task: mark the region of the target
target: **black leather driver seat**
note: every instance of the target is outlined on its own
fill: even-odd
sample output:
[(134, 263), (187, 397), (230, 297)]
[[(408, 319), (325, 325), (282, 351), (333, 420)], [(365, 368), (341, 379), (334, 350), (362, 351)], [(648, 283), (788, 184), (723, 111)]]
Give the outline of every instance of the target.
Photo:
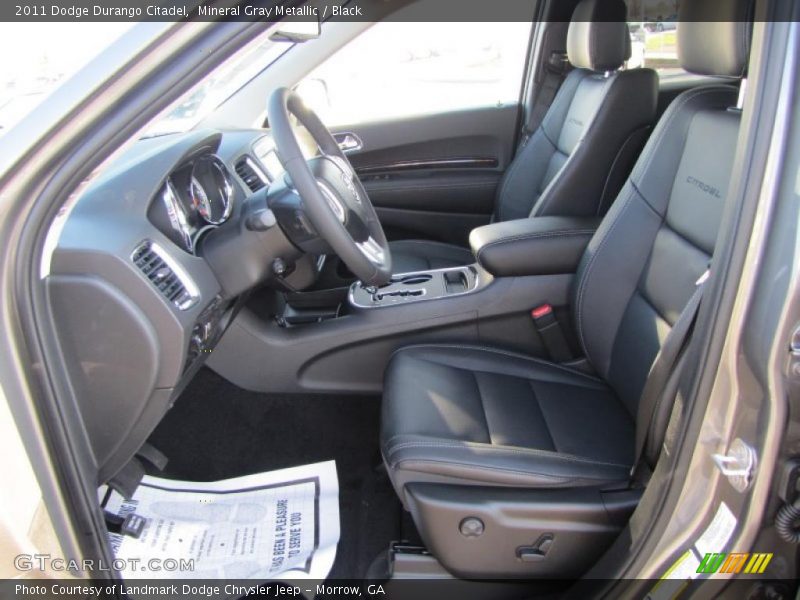
[[(572, 313), (579, 341), (597, 376), (498, 348), (458, 345), (418, 345), (399, 350), (392, 358), (386, 372), (382, 421), (382, 453), (393, 483), (434, 554), (449, 552), (440, 532), (415, 507), (414, 490), (457, 487), (467, 499), (476, 488), (528, 490), (627, 489), (637, 430), (650, 431), (644, 459), (652, 466), (657, 460), (671, 406), (661, 405), (653, 418), (637, 423), (638, 402), (650, 368), (664, 340), (690, 298), (712, 255), (729, 182), (740, 123), (736, 86), (714, 85), (693, 89), (678, 97), (664, 114), (620, 194), (586, 250), (574, 280)], [(695, 0), (682, 4), (678, 35), (681, 64), (696, 73), (737, 78), (745, 74), (750, 28), (743, 22), (749, 14), (747, 0)], [(726, 8), (730, 22), (690, 22), (710, 3)], [(458, 561), (470, 561), (464, 553), (447, 565), (462, 576), (497, 575), (497, 571), (476, 572)], [(499, 500), (491, 495), (479, 501), (485, 506)], [(511, 561), (504, 573), (515, 572), (519, 565)]]
[[(624, 0), (582, 0), (576, 8), (568, 31), (567, 52), (570, 63), (575, 67), (565, 79), (539, 127), (522, 144), (505, 174), (497, 192), (494, 219), (500, 221), (536, 216), (554, 215), (584, 217), (602, 215), (609, 207), (645, 140), (656, 113), (658, 77), (652, 69), (618, 70), (630, 56), (630, 35), (625, 22), (627, 9)], [(395, 274), (474, 263), (470, 249), (450, 244), (423, 240), (401, 240), (390, 243)]]

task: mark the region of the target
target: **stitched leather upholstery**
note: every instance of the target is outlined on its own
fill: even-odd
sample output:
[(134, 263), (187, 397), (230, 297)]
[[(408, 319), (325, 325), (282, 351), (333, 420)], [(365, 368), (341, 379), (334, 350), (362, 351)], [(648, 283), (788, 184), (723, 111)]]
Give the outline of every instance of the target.
[(411, 346), (395, 354), (386, 375), (382, 439), (383, 455), (395, 485), (402, 498), (405, 482), (429, 482), (536, 487), (571, 487), (625, 480), (633, 454), (634, 420), (605, 382), (570, 369), (498, 349), (463, 346)]
[(625, 479), (633, 458), (635, 430), (645, 428), (652, 432), (644, 458), (654, 466), (671, 408), (667, 401), (658, 407), (652, 421), (636, 423), (639, 398), (649, 370), (660, 347), (695, 288), (695, 282), (706, 269), (715, 244), (728, 189), (740, 124), (740, 112), (733, 110), (738, 92), (734, 86), (714, 85), (694, 89), (679, 96), (664, 114), (613, 206), (590, 241), (576, 273), (572, 311), (580, 342), (598, 377), (592, 378), (564, 367), (496, 349), (452, 345), (413, 347), (396, 351), (386, 371), (383, 413), (382, 448), (389, 473), (402, 499), (406, 482), (434, 481), (465, 485), (536, 487), (615, 486)]
[(708, 86), (689, 91), (678, 98), (666, 112), (617, 200), (590, 243), (580, 265), (574, 292), (573, 305), (576, 329), (585, 352), (598, 374), (612, 385), (633, 414), (649, 368), (663, 340), (693, 291), (695, 282), (707, 267), (713, 248), (727, 190), (741, 115), (726, 109), (736, 104), (737, 90), (729, 86)]
[(648, 68), (622, 71), (607, 76), (578, 68), (568, 75), (538, 129), (518, 152), (499, 188), (495, 216), (497, 221), (534, 216), (558, 215), (569, 216), (599, 216), (618, 192), (606, 187), (613, 169), (625, 168), (625, 175), (632, 164), (614, 166), (614, 162), (630, 138), (651, 125), (655, 112), (657, 93), (657, 74)]
[[(498, 188), (493, 218), (497, 221), (552, 215), (587, 217), (601, 216), (610, 206), (642, 145), (655, 115), (658, 90), (658, 76), (649, 68), (615, 72), (629, 55), (630, 47), (623, 43), (628, 35), (623, 0), (583, 0), (577, 7), (569, 31), (569, 56), (576, 68), (566, 77), (541, 124), (518, 150)], [(458, 246), (415, 240), (413, 245), (392, 241), (390, 248), (397, 273), (425, 268), (425, 261), (450, 266), (475, 262), (469, 253), (457, 252)], [(599, 23), (588, 20), (592, 17), (604, 19)]]
[(471, 232), (470, 243), (473, 253), (481, 266), (495, 276), (518, 276), (575, 273), (585, 249), (600, 222), (600, 218), (580, 218), (551, 216), (532, 219), (520, 219), (496, 223), (476, 228)]

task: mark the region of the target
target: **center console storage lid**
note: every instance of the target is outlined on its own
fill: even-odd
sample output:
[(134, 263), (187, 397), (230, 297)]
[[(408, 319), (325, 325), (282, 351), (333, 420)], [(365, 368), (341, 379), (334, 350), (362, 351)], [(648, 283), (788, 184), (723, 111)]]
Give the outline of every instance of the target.
[(480, 265), (494, 276), (526, 276), (574, 273), (584, 251), (600, 222), (601, 218), (589, 218), (544, 216), (494, 223), (476, 228), (470, 233), (470, 245)]

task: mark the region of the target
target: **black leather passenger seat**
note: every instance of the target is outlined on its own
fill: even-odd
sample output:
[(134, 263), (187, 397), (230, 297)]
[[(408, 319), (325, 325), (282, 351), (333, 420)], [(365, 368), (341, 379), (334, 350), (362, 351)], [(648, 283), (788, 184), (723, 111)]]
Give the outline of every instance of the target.
[[(595, 528), (611, 491), (628, 490), (637, 434), (647, 440), (643, 460), (648, 467), (655, 468), (672, 405), (670, 396), (663, 393), (654, 414), (639, 410), (640, 397), (657, 354), (687, 304), (712, 257), (728, 192), (741, 121), (734, 84), (698, 87), (679, 96), (662, 117), (618, 197), (587, 247), (575, 276), (571, 309), (580, 343), (596, 377), (563, 366), (496, 348), (454, 345), (427, 345), (398, 350), (388, 366), (384, 392), (382, 453), (398, 493), (412, 513), (429, 548), (450, 569), (463, 576), (487, 576), (514, 573), (553, 575), (578, 574), (575, 556), (585, 562), (604, 548), (611, 523)], [(751, 28), (745, 23), (751, 0), (694, 0), (682, 3), (678, 34), (680, 59), (685, 67), (704, 75), (742, 76), (746, 71)], [(514, 553), (531, 535), (531, 522), (555, 537), (549, 556), (529, 565), (516, 561)], [(456, 525), (432, 524), (466, 517), (473, 510), (496, 531), (491, 541), (464, 546)], [(473, 553), (481, 550), (505, 556), (484, 567)], [(712, 5), (731, 20), (700, 21)], [(564, 506), (561, 518), (550, 524), (543, 516), (557, 510), (552, 504)], [(447, 491), (470, 489), (463, 497)], [(588, 499), (594, 490), (598, 510)], [(572, 510), (575, 521), (563, 516)]]

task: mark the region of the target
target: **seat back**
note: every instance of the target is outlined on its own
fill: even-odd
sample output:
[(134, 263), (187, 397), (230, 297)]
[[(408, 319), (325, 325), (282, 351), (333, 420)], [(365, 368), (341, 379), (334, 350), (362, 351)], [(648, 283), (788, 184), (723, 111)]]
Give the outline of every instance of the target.
[(623, 0), (583, 0), (575, 9), (568, 33), (567, 54), (575, 69), (567, 76), (538, 128), (523, 144), (509, 167), (499, 188), (495, 213), (496, 221), (544, 215), (591, 216), (602, 214), (616, 195), (645, 139), (656, 113), (658, 77), (650, 68), (618, 71), (630, 54), (630, 36), (625, 22), (627, 9)]
[[(608, 381), (633, 416), (637, 415), (638, 403), (650, 368), (665, 338), (695, 289), (695, 283), (707, 268), (713, 251), (728, 190), (740, 124), (740, 111), (735, 108), (738, 92), (736, 86), (714, 85), (693, 89), (676, 98), (660, 121), (606, 218), (590, 243), (580, 265), (574, 291), (574, 317), (579, 339), (590, 362), (601, 376)], [(683, 65), (697, 73), (719, 75), (743, 74), (746, 67), (750, 28), (745, 26), (750, 0), (695, 0), (682, 4), (679, 31), (679, 52)], [(709, 4), (733, 7), (731, 22), (700, 21), (695, 11), (707, 9)], [(714, 44), (700, 44), (701, 39), (714, 39)], [(650, 427), (650, 423), (636, 425)]]

